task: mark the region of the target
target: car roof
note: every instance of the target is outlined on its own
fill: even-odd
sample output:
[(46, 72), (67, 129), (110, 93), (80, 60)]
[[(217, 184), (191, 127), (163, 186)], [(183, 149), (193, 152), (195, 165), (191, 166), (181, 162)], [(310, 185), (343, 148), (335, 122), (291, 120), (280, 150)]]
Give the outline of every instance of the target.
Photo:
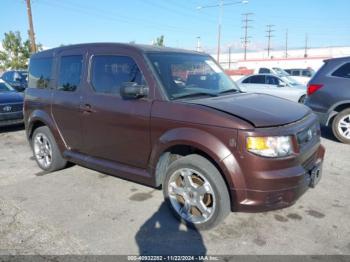
[(247, 77), (254, 76), (269, 76), (282, 77), (280, 76), (275, 74), (269, 73), (263, 73), (259, 74), (252, 74), (247, 76)]
[(99, 47), (99, 48), (103, 47), (110, 48), (120, 48), (129, 49), (137, 51), (144, 53), (184, 53), (188, 54), (207, 55), (206, 53), (189, 50), (175, 48), (165, 47), (150, 45), (137, 44), (115, 43), (84, 43), (82, 44), (78, 44), (63, 46), (42, 51), (32, 55), (32, 58), (36, 58), (43, 56), (43, 57), (52, 56), (56, 53), (66, 50), (81, 48), (95, 48)]
[(345, 56), (347, 57), (340, 57), (328, 59), (324, 60), (324, 62), (335, 61), (343, 62), (350, 61), (350, 56)]

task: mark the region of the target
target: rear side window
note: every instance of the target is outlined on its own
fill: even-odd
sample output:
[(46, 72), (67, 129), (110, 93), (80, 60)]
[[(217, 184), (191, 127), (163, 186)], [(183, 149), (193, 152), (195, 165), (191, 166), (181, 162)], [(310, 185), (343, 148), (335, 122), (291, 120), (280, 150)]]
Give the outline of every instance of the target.
[(129, 82), (133, 82), (139, 85), (145, 85), (145, 81), (141, 72), (139, 68), (133, 59), (129, 57), (125, 56), (99, 55), (93, 57), (92, 61), (91, 72), (91, 82), (94, 90), (98, 93), (112, 94), (118, 96), (120, 93), (120, 89), (123, 83)]
[(39, 58), (37, 59), (31, 59), (30, 63), (29, 72), (29, 78), (28, 87), (33, 88), (38, 88), (43, 89), (48, 88), (51, 80), (52, 62), (52, 58)]
[(300, 76), (300, 74), (299, 70), (293, 70), (291, 74), (293, 76)]
[(350, 78), (350, 63), (347, 63), (343, 65), (335, 71), (332, 75), (333, 76), (345, 78)]
[(260, 84), (265, 84), (265, 76), (263, 75), (254, 75), (256, 76), (252, 76), (243, 81), (243, 83), (247, 83)]
[(302, 73), (303, 76), (310, 77), (312, 76), (311, 72), (307, 70), (303, 70)]
[(61, 57), (60, 66), (59, 78), (58, 87), (57, 89), (59, 90), (72, 92), (76, 90), (79, 84), (81, 79), (82, 63), (83, 57), (80, 55), (74, 55), (72, 56), (65, 56)]

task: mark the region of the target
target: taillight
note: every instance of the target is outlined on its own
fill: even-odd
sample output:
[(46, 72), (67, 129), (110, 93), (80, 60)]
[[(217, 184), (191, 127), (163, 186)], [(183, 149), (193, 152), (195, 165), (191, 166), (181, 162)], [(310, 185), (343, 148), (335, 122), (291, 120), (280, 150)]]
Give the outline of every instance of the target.
[(307, 95), (309, 96), (316, 92), (318, 90), (324, 86), (321, 84), (309, 84), (307, 90)]

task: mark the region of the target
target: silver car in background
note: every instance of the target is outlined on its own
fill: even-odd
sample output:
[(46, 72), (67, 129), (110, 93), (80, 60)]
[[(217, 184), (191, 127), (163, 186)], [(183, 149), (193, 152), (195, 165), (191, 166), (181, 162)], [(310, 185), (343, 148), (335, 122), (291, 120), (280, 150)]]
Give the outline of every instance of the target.
[(276, 96), (290, 100), (295, 102), (304, 103), (306, 96), (306, 86), (301, 84), (290, 78), (286, 77), (282, 77), (271, 74), (256, 74), (244, 77), (238, 80), (237, 83), (243, 92), (252, 93), (262, 93)]

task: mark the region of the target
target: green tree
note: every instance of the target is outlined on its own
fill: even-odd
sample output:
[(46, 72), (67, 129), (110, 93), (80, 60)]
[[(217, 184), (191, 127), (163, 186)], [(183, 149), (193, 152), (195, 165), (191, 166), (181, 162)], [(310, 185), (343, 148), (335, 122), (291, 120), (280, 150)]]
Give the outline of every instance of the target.
[[(2, 42), (3, 51), (0, 51), (0, 68), (5, 69), (22, 69), (27, 68), (28, 60), (31, 54), (30, 44), (29, 39), (23, 42), (21, 37), (20, 32), (16, 31), (16, 32), (11, 31), (4, 34), (4, 38)], [(37, 50), (42, 50), (42, 46), (37, 44)]]
[(158, 46), (164, 46), (164, 35), (159, 36), (161, 37), (157, 37), (153, 45)]

